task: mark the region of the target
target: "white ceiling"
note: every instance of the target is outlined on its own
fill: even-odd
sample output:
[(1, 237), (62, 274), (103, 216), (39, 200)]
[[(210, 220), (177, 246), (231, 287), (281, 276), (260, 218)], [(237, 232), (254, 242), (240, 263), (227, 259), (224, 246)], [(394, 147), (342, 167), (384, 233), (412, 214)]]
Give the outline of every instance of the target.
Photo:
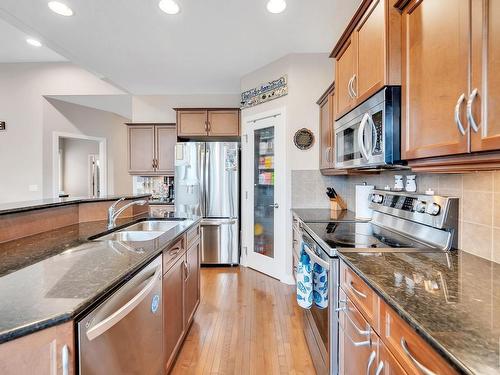
[(0, 16), (23, 31), (33, 32), (55, 51), (133, 94), (185, 94), (208, 93), (236, 93), (240, 91), (240, 77), (289, 53), (329, 52), (333, 46), (333, 37), (338, 27), (335, 23), (335, 0), (287, 0), (288, 7), (283, 14), (271, 14), (266, 11), (266, 0), (177, 0), (181, 7), (181, 13), (174, 16), (163, 13), (158, 7), (158, 0), (64, 0), (76, 12), (73, 17), (57, 16), (48, 9), (46, 0), (0, 0)]
[(60, 55), (54, 52), (45, 46), (39, 47), (34, 47), (26, 43), (26, 38), (36, 36), (29, 33), (23, 32), (0, 19), (0, 63), (38, 62), (43, 62), (66, 61), (66, 59)]

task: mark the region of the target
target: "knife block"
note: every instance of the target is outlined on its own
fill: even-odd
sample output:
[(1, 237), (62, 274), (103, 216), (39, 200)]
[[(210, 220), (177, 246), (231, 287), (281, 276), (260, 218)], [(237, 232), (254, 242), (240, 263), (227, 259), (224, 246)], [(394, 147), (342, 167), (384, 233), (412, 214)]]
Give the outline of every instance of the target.
[(334, 197), (336, 198), (331, 198), (330, 201), (330, 209), (333, 211), (339, 211), (346, 210), (347, 208), (347, 206), (343, 200), (338, 196)]

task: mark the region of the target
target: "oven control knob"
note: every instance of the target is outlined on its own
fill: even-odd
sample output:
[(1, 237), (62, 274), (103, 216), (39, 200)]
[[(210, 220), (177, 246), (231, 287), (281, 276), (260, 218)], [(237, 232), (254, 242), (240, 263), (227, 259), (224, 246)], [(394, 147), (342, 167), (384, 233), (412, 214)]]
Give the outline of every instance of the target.
[(383, 196), (379, 194), (373, 194), (372, 198), (372, 202), (378, 204), (382, 203), (383, 199)]
[(426, 211), (426, 202), (422, 201), (417, 201), (414, 207), (415, 211), (416, 212), (421, 213), (425, 213)]
[(440, 209), (441, 209), (440, 205), (436, 203), (431, 203), (427, 208), (426, 212), (430, 215), (435, 216), (436, 216), (440, 213)]

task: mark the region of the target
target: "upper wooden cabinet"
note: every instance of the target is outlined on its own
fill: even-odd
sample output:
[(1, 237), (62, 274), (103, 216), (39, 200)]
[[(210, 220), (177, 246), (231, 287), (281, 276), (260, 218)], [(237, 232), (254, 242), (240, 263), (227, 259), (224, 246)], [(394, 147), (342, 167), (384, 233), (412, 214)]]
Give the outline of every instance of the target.
[(333, 119), (335, 90), (334, 84), (333, 83), (317, 102), (320, 110), (320, 135), (319, 139), (320, 159), (320, 170), (334, 168), (334, 137)]
[[(490, 155), (463, 155), (453, 159), (448, 156), (474, 152), (500, 150), (500, 107), (496, 104), (500, 102), (500, 27), (498, 21), (500, 14), (500, 2), (493, 0), (400, 0), (396, 6), (402, 11), (403, 23), (402, 137), (402, 155), (413, 168), (423, 170), (445, 170), (447, 166), (455, 170), (498, 169), (499, 157), (494, 158)], [(442, 157), (446, 158), (419, 161), (414, 159)]]
[(174, 163), (175, 153), (175, 146), (177, 139), (176, 129), (175, 124), (128, 124), (128, 168), (130, 174), (141, 175), (156, 175), (173, 174), (175, 169)]
[(331, 56), (336, 60), (335, 78), (336, 84), (336, 102), (335, 119), (338, 119), (374, 94), (386, 85), (401, 85), (401, 17), (398, 11), (393, 7), (395, 0), (365, 0), (360, 6), (347, 28), (332, 52)]
[(240, 128), (240, 110), (232, 108), (230, 109), (187, 109), (176, 109), (177, 115), (177, 135), (184, 138), (197, 137), (211, 137), (239, 136)]

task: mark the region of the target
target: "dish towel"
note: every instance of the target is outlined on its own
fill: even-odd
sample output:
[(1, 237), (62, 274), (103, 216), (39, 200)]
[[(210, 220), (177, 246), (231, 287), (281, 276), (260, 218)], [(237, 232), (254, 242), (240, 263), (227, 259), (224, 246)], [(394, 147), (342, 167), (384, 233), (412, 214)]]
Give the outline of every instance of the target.
[(297, 288), (297, 302), (299, 306), (305, 309), (309, 309), (312, 305), (313, 301), (313, 283), (312, 266), (310, 258), (304, 250), (305, 245), (303, 242), (302, 249), (300, 259), (297, 265), (297, 269), (296, 276), (297, 280), (296, 284)]
[(320, 309), (324, 309), (328, 307), (328, 277), (327, 272), (324, 267), (314, 262), (313, 271), (313, 297), (315, 305)]

